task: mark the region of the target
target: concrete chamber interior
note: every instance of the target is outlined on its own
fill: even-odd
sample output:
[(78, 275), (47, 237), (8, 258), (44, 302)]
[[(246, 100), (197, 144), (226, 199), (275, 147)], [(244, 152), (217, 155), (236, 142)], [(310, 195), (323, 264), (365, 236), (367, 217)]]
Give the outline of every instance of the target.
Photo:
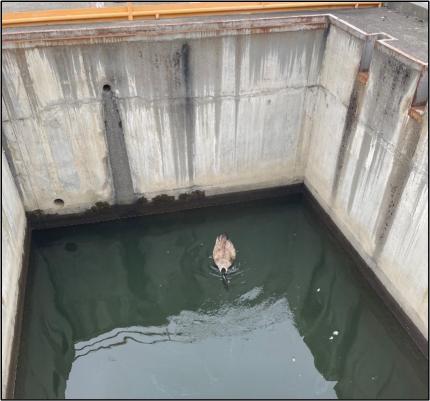
[[(32, 30), (32, 34), (12, 31), (3, 34), (2, 145), (2, 349), (2, 366), (10, 366), (26, 233), (33, 222), (39, 224), (55, 215), (76, 217), (92, 208), (142, 204), (161, 195), (178, 196), (198, 190), (206, 196), (303, 183), (327, 213), (424, 337), (428, 338), (428, 151), (427, 96), (423, 88), (429, 70), (426, 63), (395, 49), (395, 39), (385, 34), (361, 31), (332, 15), (299, 16), (199, 22), (118, 23), (108, 26)], [(7, 368), (2, 371), (4, 386), (9, 378)]]

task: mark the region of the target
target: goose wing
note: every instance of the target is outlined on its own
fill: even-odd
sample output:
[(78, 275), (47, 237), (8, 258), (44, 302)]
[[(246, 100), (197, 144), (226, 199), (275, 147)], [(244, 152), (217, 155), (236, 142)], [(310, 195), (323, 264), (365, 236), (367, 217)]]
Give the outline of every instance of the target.
[(219, 265), (220, 263), (224, 258), (224, 246), (225, 242), (224, 238), (221, 237), (223, 236), (218, 236), (216, 240), (215, 245), (213, 251), (213, 259), (216, 265)]
[(230, 240), (227, 240), (225, 244), (225, 253), (226, 257), (231, 261), (232, 265), (236, 258), (236, 252), (235, 248), (233, 244)]

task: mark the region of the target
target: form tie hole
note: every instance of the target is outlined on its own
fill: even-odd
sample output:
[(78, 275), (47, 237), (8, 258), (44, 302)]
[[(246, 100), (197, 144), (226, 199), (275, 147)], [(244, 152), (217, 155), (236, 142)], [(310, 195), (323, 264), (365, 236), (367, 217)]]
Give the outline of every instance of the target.
[(60, 199), (62, 198), (58, 198), (54, 200), (54, 204), (58, 207), (63, 207), (64, 205), (64, 200)]

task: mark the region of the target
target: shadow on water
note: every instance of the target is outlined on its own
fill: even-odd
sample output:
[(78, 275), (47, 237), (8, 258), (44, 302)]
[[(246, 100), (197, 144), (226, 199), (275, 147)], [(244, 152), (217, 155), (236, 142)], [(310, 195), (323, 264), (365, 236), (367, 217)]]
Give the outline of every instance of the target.
[[(16, 390), (17, 398), (49, 398), (116, 397), (120, 398), (243, 397), (290, 398), (425, 398), (428, 392), (427, 363), (395, 320), (357, 272), (350, 259), (309, 211), (298, 201), (271, 200), (86, 226), (43, 231), (34, 233)], [(216, 235), (228, 231), (238, 251), (237, 264), (228, 278), (228, 291), (210, 257)]]

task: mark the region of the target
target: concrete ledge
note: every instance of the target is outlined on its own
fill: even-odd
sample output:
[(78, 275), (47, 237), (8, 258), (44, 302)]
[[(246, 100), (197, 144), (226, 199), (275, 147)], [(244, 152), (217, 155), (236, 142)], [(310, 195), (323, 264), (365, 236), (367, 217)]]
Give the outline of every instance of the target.
[(165, 194), (157, 196), (149, 202), (143, 197), (131, 205), (116, 205), (112, 206), (101, 202), (94, 207), (82, 213), (77, 213), (66, 215), (58, 215), (54, 214), (46, 215), (35, 213), (28, 213), (27, 216), (32, 229), (45, 229), (102, 222), (148, 215), (167, 213), (206, 207), (246, 202), (261, 199), (299, 195), (303, 194), (303, 184), (294, 184), (292, 185), (259, 189), (240, 192), (235, 192), (219, 194), (208, 196), (202, 191), (194, 191), (190, 193), (179, 195), (178, 200), (173, 196)]
[(95, 26), (63, 27), (65, 26), (38, 27), (19, 29), (12, 29), (4, 30), (2, 34), (3, 49), (15, 48), (18, 43), (23, 47), (30, 48), (40, 46), (73, 45), (81, 45), (87, 43), (95, 44), (100, 43), (115, 43), (122, 41), (163, 39), (170, 40), (177, 38), (190, 38), (194, 35), (207, 37), (237, 34), (247, 34), (325, 29), (329, 24), (328, 13), (318, 15), (309, 15), (286, 17), (255, 17), (248, 19), (225, 20), (221, 18), (215, 21), (159, 21), (155, 22), (141, 21), (114, 23), (100, 23)]
[(428, 21), (428, 3), (423, 1), (419, 2), (415, 2), (393, 1), (387, 1), (389, 2), (384, 2), (387, 8), (403, 13), (407, 15), (412, 16), (423, 19), (423, 20)]

